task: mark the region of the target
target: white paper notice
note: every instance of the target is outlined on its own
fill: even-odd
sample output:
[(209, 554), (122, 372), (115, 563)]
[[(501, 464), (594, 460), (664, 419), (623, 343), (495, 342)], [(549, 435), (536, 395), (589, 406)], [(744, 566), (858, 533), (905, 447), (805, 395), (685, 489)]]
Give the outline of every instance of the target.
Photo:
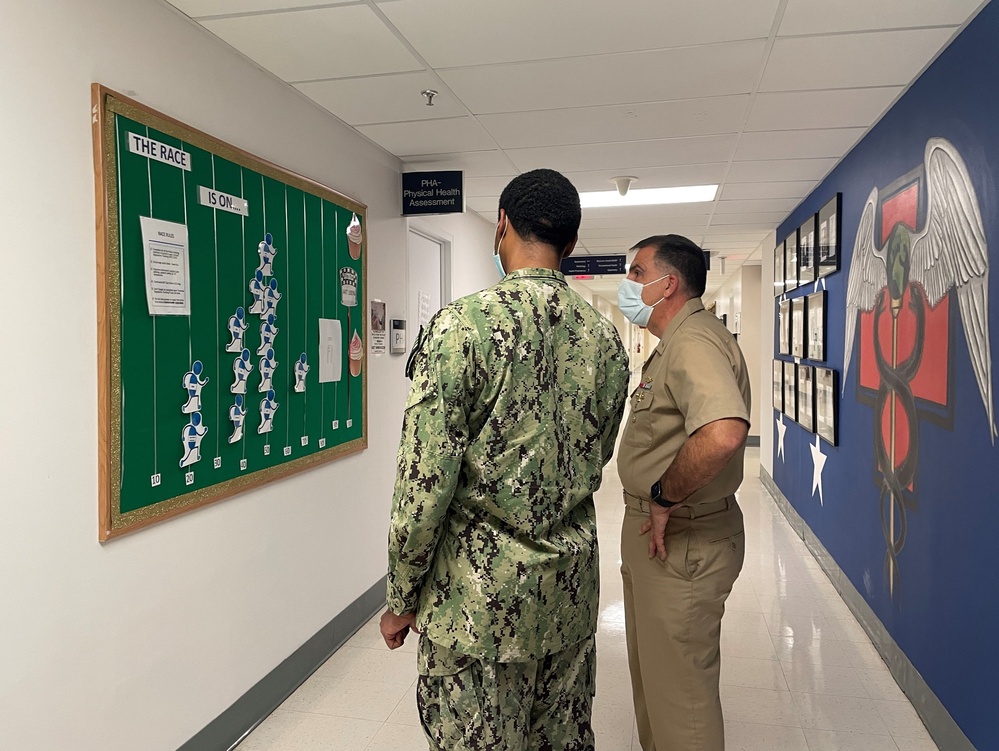
[(319, 383), (340, 381), (342, 376), (342, 330), (340, 321), (335, 319), (327, 319), (319, 318)]
[(190, 315), (190, 283), (188, 229), (186, 225), (158, 220), (147, 217), (140, 217), (144, 255), (147, 303), (150, 315)]
[(385, 354), (387, 347), (386, 316), (386, 304), (382, 301), (376, 300), (372, 300), (370, 304), (371, 310), (370, 341), (371, 353), (375, 355)]
[(430, 294), (419, 290), (418, 296), (419, 304), (418, 318), (419, 316), (419, 326), (422, 327), (429, 323), (431, 316), (431, 298)]

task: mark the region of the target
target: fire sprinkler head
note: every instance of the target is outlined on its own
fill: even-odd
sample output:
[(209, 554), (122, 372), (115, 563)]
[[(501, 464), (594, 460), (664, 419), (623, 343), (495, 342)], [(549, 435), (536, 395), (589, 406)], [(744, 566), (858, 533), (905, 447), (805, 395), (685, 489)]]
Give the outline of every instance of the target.
[(611, 182), (615, 184), (618, 192), (621, 196), (625, 196), (628, 192), (632, 183), (639, 178), (632, 176), (617, 176), (610, 179)]
[(427, 98), (426, 106), (434, 106), (433, 102), (433, 98), (438, 95), (437, 91), (432, 89), (428, 89), (421, 92), (422, 95)]

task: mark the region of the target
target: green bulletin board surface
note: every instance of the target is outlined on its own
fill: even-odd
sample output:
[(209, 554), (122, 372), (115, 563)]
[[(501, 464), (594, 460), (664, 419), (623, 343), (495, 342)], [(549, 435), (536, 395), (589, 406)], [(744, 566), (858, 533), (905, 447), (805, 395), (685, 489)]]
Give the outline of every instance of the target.
[[(365, 205), (261, 160), (95, 84), (95, 153), (97, 160), (101, 423), (101, 540), (332, 459), (366, 448), (365, 277), (366, 241), (354, 259), (346, 230), (353, 220), (366, 229)], [(190, 315), (150, 315), (141, 216), (187, 226), (188, 239)], [(246, 329), (241, 335), (253, 369), (246, 378), (241, 438), (231, 412), (237, 403), (234, 361), (244, 356), (234, 350), (230, 320), (241, 306)], [(133, 134), (187, 153), (190, 170), (129, 150)], [(260, 269), (264, 287), (274, 278), (280, 298), (272, 309), (273, 323), (264, 331), (265, 316), (252, 311), (255, 299), (249, 286)], [(245, 200), (245, 215), (203, 204), (202, 187)], [(320, 319), (340, 321), (339, 351), (320, 340)], [(320, 382), (320, 356), (341, 362), (340, 380)], [(345, 305), (340, 275), (349, 280), (356, 275), (356, 306)], [(302, 391), (296, 391), (295, 365), (304, 352), (308, 366)], [(270, 394), (260, 391), (265, 358), (273, 369)], [(263, 335), (272, 336), (272, 358), (260, 346)], [(271, 431), (258, 432), (269, 412)], [(194, 376), (201, 383), (190, 393), (186, 385)], [(274, 255), (268, 270), (261, 252)]]

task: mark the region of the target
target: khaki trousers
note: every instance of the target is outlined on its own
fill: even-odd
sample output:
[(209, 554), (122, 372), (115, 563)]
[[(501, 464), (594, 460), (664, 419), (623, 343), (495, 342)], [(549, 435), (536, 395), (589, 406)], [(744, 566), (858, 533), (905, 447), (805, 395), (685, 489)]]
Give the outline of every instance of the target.
[(648, 559), (648, 536), (639, 536), (639, 528), (648, 518), (648, 502), (628, 497), (621, 544), (627, 643), (638, 732), (643, 751), (724, 751), (724, 728), (719, 692), (720, 660), (720, 631), (724, 604), (743, 565), (745, 554), (743, 516), (733, 497), (728, 509), (690, 519), (698, 511), (681, 507), (672, 513), (664, 535), (668, 560)]

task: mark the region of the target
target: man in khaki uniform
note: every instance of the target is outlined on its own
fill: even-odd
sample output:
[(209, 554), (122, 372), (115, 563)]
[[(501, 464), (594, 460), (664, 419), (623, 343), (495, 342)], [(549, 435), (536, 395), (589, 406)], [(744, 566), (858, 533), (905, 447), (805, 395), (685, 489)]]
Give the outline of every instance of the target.
[(641, 385), (633, 393), (617, 460), (626, 506), (621, 545), (628, 651), (639, 736), (644, 751), (721, 751), (724, 747), (724, 729), (719, 695), (720, 629), (725, 602), (745, 560), (743, 518), (734, 494), (742, 482), (744, 447), (749, 425), (750, 389), (746, 364), (734, 337), (701, 303), (707, 272), (702, 250), (684, 237), (669, 235), (647, 238), (631, 249), (638, 250), (618, 294), (623, 314), (661, 339), (643, 369)]

